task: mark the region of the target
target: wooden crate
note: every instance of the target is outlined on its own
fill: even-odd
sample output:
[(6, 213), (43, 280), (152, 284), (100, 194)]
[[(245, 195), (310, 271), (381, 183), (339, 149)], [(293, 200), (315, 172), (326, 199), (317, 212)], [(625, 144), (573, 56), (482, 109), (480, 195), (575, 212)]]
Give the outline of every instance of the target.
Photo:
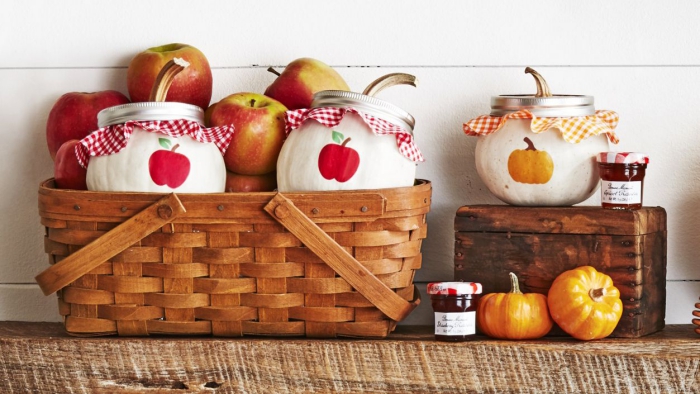
[[(578, 266), (590, 265), (610, 276), (620, 291), (624, 309), (621, 320), (611, 337), (639, 337), (661, 330), (664, 326), (666, 295), (666, 211), (659, 207), (646, 207), (636, 211), (606, 210), (596, 207), (523, 207), (489, 205), (485, 206), (464, 206), (458, 209), (455, 220), (456, 241), (455, 248), (455, 280), (482, 282), (485, 293), (509, 291), (508, 272), (518, 274), (522, 291), (546, 294), (552, 282), (560, 273)], [(557, 328), (552, 334), (563, 333)]]

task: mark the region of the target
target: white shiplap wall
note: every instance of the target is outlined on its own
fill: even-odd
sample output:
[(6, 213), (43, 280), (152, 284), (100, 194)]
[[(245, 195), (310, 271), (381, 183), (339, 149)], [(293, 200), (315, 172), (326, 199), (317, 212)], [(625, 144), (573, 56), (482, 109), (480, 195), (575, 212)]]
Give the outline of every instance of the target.
[[(4, 143), (0, 145), (0, 294), (0, 320), (59, 321), (54, 295), (44, 298), (32, 278), (47, 266), (36, 202), (37, 184), (52, 175), (52, 165), (44, 141), (45, 120), (54, 101), (65, 92), (116, 89), (126, 93), (125, 78), (127, 64), (134, 54), (148, 47), (174, 42), (190, 43), (203, 51), (214, 68), (214, 101), (240, 90), (262, 92), (274, 77), (264, 70), (270, 65), (280, 67), (298, 57), (316, 57), (337, 68), (356, 92), (378, 76), (392, 72), (409, 72), (421, 79), (419, 88), (395, 87), (379, 95), (411, 112), (417, 118), (416, 139), (428, 160), (418, 170), (419, 177), (433, 180), (434, 198), (429, 220), (429, 237), (424, 244), (424, 266), (415, 279), (420, 282), (451, 279), (453, 261), (453, 218), (457, 207), (468, 204), (499, 203), (484, 187), (473, 167), (475, 139), (462, 135), (462, 122), (487, 112), (490, 95), (533, 92), (532, 79), (522, 73), (525, 66), (535, 66), (547, 79), (555, 93), (594, 95), (597, 108), (614, 109), (621, 115), (619, 149), (645, 151), (651, 155), (645, 190), (645, 204), (665, 207), (669, 215), (667, 323), (690, 323), (692, 306), (700, 294), (700, 269), (695, 259), (700, 253), (700, 233), (696, 228), (700, 211), (700, 114), (696, 110), (700, 97), (700, 31), (697, 26), (700, 4), (694, 1), (596, 1), (580, 2), (553, 0), (534, 2), (359, 0), (348, 2), (269, 0), (263, 3), (236, 1), (89, 1), (9, 0), (0, 4), (0, 133)], [(431, 324), (428, 301), (405, 322)], [(583, 204), (598, 205), (597, 196)]]

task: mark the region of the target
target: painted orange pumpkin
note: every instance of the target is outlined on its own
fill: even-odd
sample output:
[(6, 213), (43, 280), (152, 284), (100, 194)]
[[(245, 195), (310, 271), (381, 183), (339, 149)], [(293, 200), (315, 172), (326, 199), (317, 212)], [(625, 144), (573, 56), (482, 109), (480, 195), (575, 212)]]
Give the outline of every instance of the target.
[(477, 322), (481, 331), (488, 336), (501, 339), (532, 339), (539, 338), (547, 334), (553, 325), (547, 306), (547, 298), (544, 294), (530, 293), (521, 293), (517, 277), (514, 273), (510, 273), (511, 283), (511, 291), (507, 293), (493, 293), (487, 294), (481, 298), (477, 311)]
[(562, 273), (553, 282), (548, 294), (548, 305), (552, 319), (566, 332), (577, 339), (584, 340), (600, 339), (609, 336), (617, 325), (622, 315), (623, 309), (619, 291), (614, 285), (611, 277), (590, 266), (583, 266)]
[(545, 151), (540, 151), (536, 149), (532, 141), (526, 136), (523, 141), (528, 145), (526, 149), (519, 149), (514, 151), (509, 155), (508, 164), (508, 171), (513, 180), (520, 183), (533, 184), (546, 184), (552, 177), (554, 169), (554, 164), (550, 155)]

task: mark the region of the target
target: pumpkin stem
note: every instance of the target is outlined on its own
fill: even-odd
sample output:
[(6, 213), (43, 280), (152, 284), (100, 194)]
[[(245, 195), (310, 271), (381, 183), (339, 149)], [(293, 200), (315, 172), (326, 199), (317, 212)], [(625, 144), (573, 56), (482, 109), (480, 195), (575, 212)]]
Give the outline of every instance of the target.
[(607, 294), (606, 293), (605, 288), (595, 288), (597, 289), (592, 289), (589, 291), (589, 295), (593, 301), (598, 302), (602, 302), (603, 297)]
[(149, 101), (154, 102), (162, 102), (166, 100), (168, 90), (173, 82), (176, 75), (189, 66), (189, 63), (183, 59), (179, 58), (174, 58), (167, 62), (159, 72), (152, 87), (149, 97)]
[(508, 274), (510, 275), (511, 285), (511, 289), (510, 293), (518, 294), (522, 294), (522, 293), (519, 287), (519, 282), (517, 277), (512, 271)]
[(272, 73), (278, 76), (282, 75), (272, 67), (269, 67), (267, 70), (267, 71)]
[(175, 152), (175, 150), (181, 145), (177, 144), (171, 149), (171, 152)]
[(348, 138), (343, 141), (341, 145), (342, 146), (344, 147), (351, 139), (349, 136)]
[(544, 78), (536, 71), (530, 67), (526, 67), (525, 72), (531, 74), (535, 79), (537, 87), (537, 92), (535, 97), (552, 97), (552, 93), (551, 93), (548, 85)]
[(533, 151), (537, 151), (537, 149), (535, 147), (533, 142), (527, 137), (525, 137), (524, 140), (525, 144), (526, 142), (528, 146), (525, 150)]

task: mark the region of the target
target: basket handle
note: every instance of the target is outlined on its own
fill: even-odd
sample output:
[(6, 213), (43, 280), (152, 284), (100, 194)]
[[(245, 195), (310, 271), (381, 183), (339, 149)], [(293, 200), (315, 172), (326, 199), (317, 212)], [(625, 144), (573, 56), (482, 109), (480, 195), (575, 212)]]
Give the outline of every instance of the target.
[(35, 279), (46, 296), (57, 291), (83, 276), (110, 258), (116, 255), (173, 220), (186, 210), (175, 193), (171, 193), (156, 202), (84, 247), (48, 268), (35, 277)]
[(278, 192), (264, 208), (267, 212), (300, 240), (313, 252), (383, 313), (395, 321), (402, 321), (420, 302), (420, 298), (415, 296), (416, 291), (414, 287), (414, 302), (406, 301), (380, 280), (322, 230), (287, 198)]

